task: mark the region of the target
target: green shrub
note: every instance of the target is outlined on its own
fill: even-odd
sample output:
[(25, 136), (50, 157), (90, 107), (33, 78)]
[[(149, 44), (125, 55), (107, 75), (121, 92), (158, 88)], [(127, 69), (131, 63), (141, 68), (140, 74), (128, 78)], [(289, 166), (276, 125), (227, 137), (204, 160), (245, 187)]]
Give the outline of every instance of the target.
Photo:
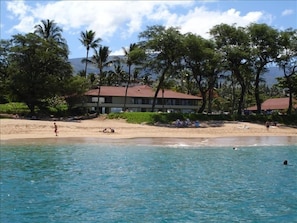
[[(0, 105), (0, 113), (5, 114), (17, 114), (21, 116), (27, 116), (30, 112), (29, 108), (28, 107), (25, 103), (15, 102), (9, 102), (11, 103), (1, 104)], [(36, 108), (35, 111), (38, 115), (46, 115), (63, 116), (67, 115), (68, 109), (68, 107), (66, 103), (60, 103), (53, 106), (40, 107), (42, 109)]]
[(68, 111), (68, 106), (65, 104), (61, 104), (55, 107), (53, 107), (51, 106), (47, 107), (48, 111), (50, 114), (58, 117), (59, 116), (66, 116)]
[(108, 114), (108, 118), (113, 119), (120, 119), (118, 118), (124, 119), (129, 123), (138, 123), (138, 124), (142, 123), (146, 123), (150, 124), (153, 123), (153, 119), (152, 117), (154, 113), (148, 112), (125, 112), (123, 113), (112, 113)]
[(29, 109), (27, 105), (23, 103), (17, 102), (10, 102), (12, 103), (0, 104), (0, 113), (11, 114), (24, 114), (24, 115), (29, 113)]
[(191, 121), (209, 121), (213, 120), (220, 121), (243, 121), (255, 123), (264, 123), (267, 121), (278, 122), (276, 123), (291, 125), (297, 125), (297, 114), (291, 115), (280, 115), (276, 113), (269, 115), (258, 114), (238, 116), (239, 115), (226, 115), (222, 114), (218, 115), (208, 114), (197, 114), (169, 113), (144, 112), (125, 112), (123, 113), (112, 113), (108, 114), (108, 118), (113, 119), (119, 119), (119, 118), (127, 120), (127, 122), (132, 123), (136, 123), (140, 124), (141, 123), (152, 124), (157, 123), (166, 124), (170, 124), (178, 119), (183, 121), (188, 119)]

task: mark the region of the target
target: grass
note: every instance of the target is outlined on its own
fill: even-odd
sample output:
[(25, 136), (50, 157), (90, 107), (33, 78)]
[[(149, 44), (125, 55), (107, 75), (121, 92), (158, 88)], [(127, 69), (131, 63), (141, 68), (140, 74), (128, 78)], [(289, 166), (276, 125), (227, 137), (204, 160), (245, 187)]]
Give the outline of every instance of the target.
[(192, 114), (186, 113), (188, 114), (178, 113), (169, 113), (147, 112), (125, 112), (123, 113), (111, 113), (107, 115), (107, 118), (112, 119), (119, 119), (117, 118), (125, 119), (128, 123), (132, 123), (141, 124), (141, 123), (152, 124), (158, 123), (163, 124), (170, 124), (178, 119), (184, 121), (188, 119), (191, 121), (197, 121), (195, 120), (202, 121), (242, 121), (254, 123), (264, 123), (267, 121), (271, 121), (292, 126), (297, 126), (297, 114), (287, 115), (277, 115), (279, 114), (265, 115), (262, 114), (256, 115), (239, 116), (233, 115), (221, 115), (199, 114)]
[(127, 112), (122, 113), (111, 113), (106, 116), (110, 119), (117, 119), (119, 118), (124, 119), (129, 123), (134, 123), (139, 124), (143, 123), (150, 124), (158, 123), (163, 124), (168, 124), (173, 122), (177, 120), (178, 119), (182, 121), (184, 121), (188, 119), (192, 121), (196, 121), (197, 120), (201, 121), (218, 120), (229, 120), (232, 118), (229, 116), (218, 116), (201, 114), (197, 114), (169, 113), (147, 112)]

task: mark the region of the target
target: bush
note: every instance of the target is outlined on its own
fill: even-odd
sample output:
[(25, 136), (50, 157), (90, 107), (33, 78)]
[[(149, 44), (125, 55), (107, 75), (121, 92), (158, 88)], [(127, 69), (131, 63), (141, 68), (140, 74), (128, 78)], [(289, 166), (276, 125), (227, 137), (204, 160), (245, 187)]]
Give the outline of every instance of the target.
[(194, 121), (198, 120), (199, 121), (220, 120), (231, 120), (231, 116), (227, 115), (212, 115), (202, 114), (180, 113), (166, 113), (146, 112), (126, 112), (122, 113), (109, 113), (108, 118), (112, 119), (116, 119), (120, 118), (125, 119), (130, 123), (138, 123), (138, 124), (142, 123), (151, 124), (158, 123), (165, 124), (169, 124), (177, 120), (177, 119), (181, 120), (185, 120), (190, 119), (188, 120)]
[(288, 125), (297, 125), (297, 114), (291, 115), (280, 115), (276, 114), (266, 115), (260, 114), (239, 116), (235, 115), (226, 115), (220, 114), (222, 115), (197, 114), (169, 113), (144, 112), (124, 112), (122, 113), (110, 113), (107, 118), (114, 119), (126, 119), (130, 123), (138, 123), (138, 124), (142, 123), (151, 124), (158, 123), (165, 124), (169, 124), (177, 120), (177, 119), (182, 120), (186, 120), (188, 119), (192, 121), (214, 121), (212, 120), (219, 121), (243, 121), (255, 123), (265, 123), (266, 121), (270, 121)]
[(11, 114), (19, 114), (26, 115), (30, 112), (28, 106), (26, 104), (18, 102), (10, 102), (12, 103), (0, 104), (0, 113)]
[(149, 124), (153, 123), (153, 114), (155, 113), (149, 112), (125, 112), (121, 113), (112, 113), (108, 114), (108, 118), (113, 119), (124, 119), (129, 123), (136, 123), (140, 124), (141, 123), (145, 123)]
[[(1, 104), (0, 105), (0, 113), (3, 114), (17, 114), (21, 116), (27, 116), (30, 112), (30, 111), (28, 107), (25, 103), (17, 102), (9, 102), (11, 103)], [(47, 115), (62, 116), (66, 116), (68, 111), (68, 107), (66, 103), (60, 103), (53, 106), (46, 106), (44, 107), (40, 106), (40, 109), (38, 108), (35, 109), (35, 112), (39, 115)]]

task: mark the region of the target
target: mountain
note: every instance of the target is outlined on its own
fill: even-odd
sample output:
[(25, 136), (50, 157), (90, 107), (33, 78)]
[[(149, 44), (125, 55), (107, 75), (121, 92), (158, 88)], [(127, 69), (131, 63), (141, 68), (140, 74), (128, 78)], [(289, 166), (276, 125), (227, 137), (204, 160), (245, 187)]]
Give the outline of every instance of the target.
[[(80, 62), (85, 58), (72, 58), (74, 59), (69, 59), (69, 61), (71, 64), (73, 68), (74, 74), (76, 74), (80, 72), (80, 71), (84, 71), (85, 67), (85, 63)], [(99, 69), (95, 66), (92, 64), (88, 64), (87, 69), (87, 73), (92, 73), (97, 74), (99, 73)], [(118, 60), (120, 57), (120, 59), (124, 56), (110, 56), (109, 61)], [(126, 72), (128, 72), (128, 68), (126, 64), (124, 63), (121, 64), (121, 65)], [(113, 65), (104, 69), (106, 71), (112, 70), (114, 69)], [(144, 75), (145, 73), (145, 71), (143, 71), (139, 73), (141, 74), (139, 75)], [(134, 69), (134, 65), (131, 66), (132, 70)]]
[[(83, 58), (76, 58), (72, 59), (69, 59), (69, 61), (71, 64), (73, 68), (75, 74), (76, 74), (81, 71), (84, 71), (85, 69), (85, 63), (83, 63), (81, 62)], [(88, 69), (87, 67), (88, 73), (98, 73), (98, 68), (97, 68), (93, 65), (92, 64), (88, 64)]]
[(284, 75), (283, 76), (283, 71), (281, 70), (277, 67), (269, 67), (269, 68), (268, 72), (264, 73), (263, 78), (266, 82), (266, 84), (270, 87), (275, 84), (277, 83), (277, 82), (276, 78), (279, 77), (283, 77)]
[[(269, 70), (263, 75), (263, 79), (265, 80), (267, 85), (270, 87), (275, 84), (277, 83), (276, 78), (278, 77), (282, 77), (283, 75), (282, 71), (277, 67), (269, 67)], [(74, 70), (75, 75), (76, 74), (80, 71), (84, 70), (85, 68), (85, 63), (83, 63), (81, 62), (83, 58), (72, 58), (74, 59), (69, 59), (69, 61), (71, 64)], [(93, 73), (97, 74), (98, 72), (98, 68), (91, 64), (88, 64), (88, 72), (86, 73)], [(127, 65), (126, 67), (124, 63), (123, 66), (123, 67), (126, 71), (128, 70)], [(120, 56), (113, 56), (112, 55), (111, 60), (115, 57), (122, 57)], [(109, 68), (112, 69), (112, 68), (113, 67)]]

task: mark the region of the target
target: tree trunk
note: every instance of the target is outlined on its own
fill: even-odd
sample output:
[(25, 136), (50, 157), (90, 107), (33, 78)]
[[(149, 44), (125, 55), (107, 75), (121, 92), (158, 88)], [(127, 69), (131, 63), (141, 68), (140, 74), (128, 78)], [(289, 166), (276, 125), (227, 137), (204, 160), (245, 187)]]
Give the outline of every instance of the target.
[(237, 115), (239, 115), (239, 117), (242, 113), (243, 104), (245, 92), (246, 90), (246, 85), (243, 83), (241, 83), (241, 89), (240, 98), (238, 104), (238, 108)]
[(212, 113), (212, 102), (213, 96), (212, 98), (213, 94), (213, 90), (211, 87), (208, 91), (208, 113)]
[(208, 94), (209, 92), (208, 97), (208, 113), (212, 113), (212, 105), (214, 94), (213, 95), (214, 91), (215, 83), (214, 76), (211, 76), (210, 79), (208, 86)]
[(289, 90), (289, 104), (287, 112), (287, 114), (292, 114), (293, 102), (293, 95), (292, 91), (293, 93), (292, 87), (293, 89), (291, 82), (291, 74), (290, 76), (286, 76), (287, 81)]
[(164, 112), (164, 88), (162, 88), (162, 112)]
[(198, 113), (201, 113), (205, 110), (206, 106), (207, 99), (206, 98), (206, 92), (204, 91), (199, 91), (201, 92), (202, 100), (202, 104), (198, 111)]
[(167, 72), (168, 68), (169, 67), (166, 67), (163, 72), (159, 80), (159, 84), (158, 84), (154, 97), (151, 111), (154, 112), (155, 108), (156, 100), (157, 100), (157, 96), (162, 85), (164, 81), (166, 72)]
[(292, 114), (292, 110), (293, 106), (292, 107), (293, 101), (293, 96), (291, 92), (292, 92), (290, 88), (289, 97), (289, 105), (288, 109), (287, 114), (290, 114), (288, 115)]
[(86, 60), (85, 67), (85, 79), (87, 76), (87, 70), (88, 58), (89, 48), (87, 48)]
[(261, 102), (260, 98), (259, 85), (260, 79), (260, 75), (257, 71), (255, 82), (255, 89), (254, 93), (256, 102), (257, 110), (257, 114), (260, 114), (261, 112)]
[(131, 79), (131, 74), (130, 76), (131, 70), (131, 65), (129, 65), (128, 70), (128, 80), (125, 91), (124, 104), (124, 109), (123, 107), (124, 111), (126, 111), (126, 107), (127, 93), (130, 83)]
[(30, 116), (34, 116), (35, 114), (35, 103), (29, 102), (26, 103), (30, 111)]
[(232, 75), (231, 79), (232, 83), (232, 96), (231, 94), (232, 98), (232, 103), (231, 114), (234, 114), (235, 108), (236, 97), (235, 96), (235, 86), (233, 74)]

